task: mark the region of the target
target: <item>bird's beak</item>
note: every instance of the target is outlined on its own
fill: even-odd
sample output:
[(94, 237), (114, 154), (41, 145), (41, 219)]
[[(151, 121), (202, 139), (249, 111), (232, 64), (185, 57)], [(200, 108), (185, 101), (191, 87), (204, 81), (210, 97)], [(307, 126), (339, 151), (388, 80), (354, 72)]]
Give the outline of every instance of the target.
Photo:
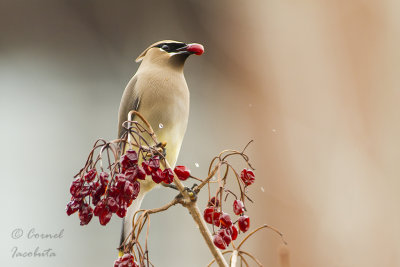
[(186, 51), (191, 54), (193, 54), (200, 55), (204, 53), (204, 49), (203, 45), (195, 43), (191, 43), (193, 44), (188, 44), (185, 46), (181, 48), (177, 49), (177, 51)]

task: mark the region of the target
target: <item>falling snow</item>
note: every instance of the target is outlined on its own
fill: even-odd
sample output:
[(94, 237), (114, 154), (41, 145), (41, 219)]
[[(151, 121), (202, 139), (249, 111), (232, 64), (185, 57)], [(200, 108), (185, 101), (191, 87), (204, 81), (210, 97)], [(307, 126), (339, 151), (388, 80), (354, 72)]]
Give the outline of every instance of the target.
[(162, 123), (159, 123), (159, 127), (161, 130), (164, 126)]
[(265, 191), (264, 187), (262, 187), (260, 188), (262, 192), (266, 192)]
[(199, 166), (199, 163), (196, 162), (195, 165), (198, 169)]

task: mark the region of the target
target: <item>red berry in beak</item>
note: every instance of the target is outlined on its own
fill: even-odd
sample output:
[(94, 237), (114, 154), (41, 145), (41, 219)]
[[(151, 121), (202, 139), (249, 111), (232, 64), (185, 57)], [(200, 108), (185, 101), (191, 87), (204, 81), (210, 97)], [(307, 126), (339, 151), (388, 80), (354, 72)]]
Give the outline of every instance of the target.
[(193, 44), (188, 44), (186, 48), (186, 52), (187, 51), (194, 54), (199, 55), (200, 55), (204, 53), (204, 49), (203, 45), (195, 43), (191, 43)]
[(238, 221), (239, 228), (242, 232), (246, 232), (249, 229), (250, 225), (250, 221), (248, 216), (244, 215), (240, 217)]

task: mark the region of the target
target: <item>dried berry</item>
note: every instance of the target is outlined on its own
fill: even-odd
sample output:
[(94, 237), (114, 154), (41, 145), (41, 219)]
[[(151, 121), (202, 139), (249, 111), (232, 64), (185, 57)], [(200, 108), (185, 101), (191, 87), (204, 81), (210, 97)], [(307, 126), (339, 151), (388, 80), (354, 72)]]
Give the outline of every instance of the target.
[(87, 225), (91, 220), (93, 216), (93, 211), (91, 207), (86, 204), (83, 204), (80, 209), (79, 211), (80, 225)]
[(96, 169), (92, 169), (88, 171), (88, 172), (84, 177), (87, 182), (90, 182), (94, 180), (97, 174), (97, 173)]
[(163, 171), (163, 176), (164, 180), (163, 178), (164, 183), (169, 184), (171, 184), (173, 181), (174, 175), (173, 171), (169, 168), (168, 168)]
[(158, 184), (162, 182), (164, 179), (164, 175), (162, 170), (161, 169), (157, 169), (156, 171), (151, 173), (152, 178), (154, 182)]
[(241, 173), (241, 179), (244, 183), (247, 186), (253, 184), (255, 180), (255, 176), (253, 172), (254, 171), (252, 171), (248, 169), (243, 169)]
[(184, 166), (176, 166), (174, 170), (175, 173), (179, 179), (183, 181), (188, 179), (190, 176), (190, 171)]
[(67, 205), (66, 210), (67, 215), (69, 216), (77, 211), (78, 211), (78, 210), (82, 204), (81, 202), (75, 200), (71, 200)]

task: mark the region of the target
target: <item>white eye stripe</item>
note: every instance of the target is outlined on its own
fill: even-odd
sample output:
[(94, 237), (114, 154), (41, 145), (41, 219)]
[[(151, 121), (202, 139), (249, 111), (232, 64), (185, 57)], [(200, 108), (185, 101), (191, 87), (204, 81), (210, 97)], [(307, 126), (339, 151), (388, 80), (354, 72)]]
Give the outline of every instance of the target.
[(187, 51), (178, 51), (180, 52), (174, 52), (168, 54), (171, 56), (172, 56), (185, 53)]

